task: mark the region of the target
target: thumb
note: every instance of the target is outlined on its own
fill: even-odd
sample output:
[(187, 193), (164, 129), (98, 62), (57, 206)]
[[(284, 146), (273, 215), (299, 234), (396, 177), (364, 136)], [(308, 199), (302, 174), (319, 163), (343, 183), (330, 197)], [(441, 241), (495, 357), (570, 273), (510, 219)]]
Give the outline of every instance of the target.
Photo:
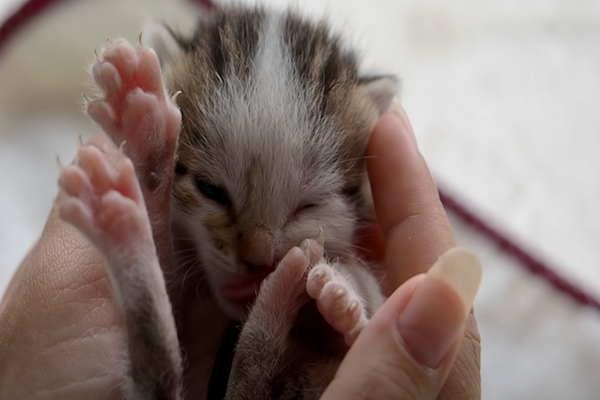
[(453, 364), (461, 343), (465, 324), (481, 280), (481, 267), (475, 256), (464, 250), (455, 248), (444, 253), (427, 274), (417, 275), (398, 288), (372, 318), (353, 344), (339, 368), (334, 378), (322, 396), (320, 400), (357, 399), (375, 399), (379, 400), (396, 399), (427, 400), (436, 398)]

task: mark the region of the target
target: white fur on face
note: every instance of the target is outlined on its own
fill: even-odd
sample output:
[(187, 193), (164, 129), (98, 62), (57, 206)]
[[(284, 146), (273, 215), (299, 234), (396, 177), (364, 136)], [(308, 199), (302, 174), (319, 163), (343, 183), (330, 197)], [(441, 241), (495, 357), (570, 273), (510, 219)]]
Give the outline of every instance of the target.
[[(200, 26), (192, 39), (159, 40), (171, 63), (165, 70), (167, 85), (173, 92), (181, 91), (178, 101), (182, 110), (183, 124), (178, 150), (179, 168), (175, 177), (173, 197), (174, 220), (185, 227), (197, 250), (197, 256), (216, 297), (232, 315), (239, 316), (247, 307), (225, 301), (222, 290), (233, 285), (247, 285), (250, 292), (257, 289), (264, 274), (255, 272), (271, 270), (290, 248), (300, 243), (303, 239), (317, 236), (321, 228), (324, 232), (326, 256), (332, 259), (351, 255), (355, 229), (370, 212), (368, 195), (362, 189), (367, 181), (364, 160), (369, 131), (378, 115), (386, 108), (393, 95), (393, 78), (359, 77), (355, 54), (344, 49), (337, 37), (331, 35), (326, 25), (306, 23), (291, 13), (271, 13), (257, 8), (244, 11), (232, 9), (215, 16), (214, 21)], [(199, 181), (227, 195), (220, 203), (199, 190)], [(167, 52), (164, 48), (174, 44), (182, 47)]]

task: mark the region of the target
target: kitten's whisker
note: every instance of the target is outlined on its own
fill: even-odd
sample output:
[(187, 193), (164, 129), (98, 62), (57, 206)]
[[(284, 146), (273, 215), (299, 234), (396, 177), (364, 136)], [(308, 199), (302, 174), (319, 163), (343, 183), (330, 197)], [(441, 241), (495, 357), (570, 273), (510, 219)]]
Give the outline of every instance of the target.
[(181, 286), (183, 287), (185, 286), (185, 282), (187, 279), (189, 275), (194, 275), (194, 273), (198, 273), (197, 269), (194, 267), (197, 267), (197, 263), (194, 263), (190, 265), (189, 266), (186, 270), (181, 280)]

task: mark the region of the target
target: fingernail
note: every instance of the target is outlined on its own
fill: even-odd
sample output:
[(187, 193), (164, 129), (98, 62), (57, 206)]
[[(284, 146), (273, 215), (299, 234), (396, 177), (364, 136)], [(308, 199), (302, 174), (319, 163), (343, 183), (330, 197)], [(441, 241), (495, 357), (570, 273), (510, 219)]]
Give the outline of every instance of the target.
[(399, 119), (399, 121), (403, 128), (403, 131), (408, 132), (408, 133), (413, 141), (413, 143), (416, 147), (417, 143), (416, 138), (414, 132), (404, 109), (400, 103), (397, 97), (394, 97), (390, 105), (389, 111), (396, 115)]
[(427, 275), (416, 287), (398, 319), (398, 330), (409, 351), (416, 361), (430, 368), (436, 369), (448, 353), (462, 331), (469, 312), (472, 307), (481, 279), (481, 268), (478, 260), (474, 255), (464, 250), (455, 248), (443, 254), (430, 270)]
[(472, 253), (464, 249), (458, 248), (452, 248), (442, 255), (427, 273), (428, 276), (442, 280), (451, 286), (461, 296), (464, 306), (465, 317), (470, 312), (482, 278), (482, 272), (480, 263), (477, 257)]
[(393, 112), (401, 118), (404, 119), (405, 117), (405, 113), (397, 97), (395, 96), (394, 96), (390, 104), (389, 111)]

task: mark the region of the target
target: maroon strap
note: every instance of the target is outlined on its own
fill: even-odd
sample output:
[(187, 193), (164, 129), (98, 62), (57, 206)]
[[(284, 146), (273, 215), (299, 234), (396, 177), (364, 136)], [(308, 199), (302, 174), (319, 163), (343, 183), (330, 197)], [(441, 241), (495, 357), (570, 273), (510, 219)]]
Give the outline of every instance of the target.
[(440, 198), (446, 210), (452, 212), (461, 219), (466, 224), (486, 237), (493, 242), (501, 249), (511, 256), (532, 273), (537, 274), (543, 278), (558, 290), (566, 294), (580, 304), (591, 306), (600, 312), (600, 302), (593, 296), (583, 290), (562, 276), (558, 274), (556, 269), (551, 267), (546, 263), (537, 258), (510, 239), (498, 229), (487, 223), (474, 212), (440, 189), (439, 192)]
[(45, 9), (50, 5), (58, 3), (62, 0), (29, 0), (19, 8), (13, 15), (8, 18), (0, 28), (0, 53), (4, 47), (15, 32), (27, 23), (32, 17)]
[(211, 0), (188, 0), (192, 2), (192, 3), (196, 3), (208, 9), (212, 9), (216, 7), (216, 4)]
[[(28, 0), (12, 15), (0, 27), (0, 52), (1, 52), (14, 33), (28, 23), (34, 16), (38, 16), (41, 12), (48, 8), (48, 6), (58, 4), (64, 0)], [(216, 5), (210, 0), (187, 0), (211, 10)]]
[[(580, 304), (590, 306), (600, 311), (600, 302), (593, 296), (587, 293), (557, 273), (555, 269), (535, 257), (511, 240), (504, 233), (488, 224), (474, 212), (466, 207), (448, 194), (447, 192), (440, 189), (440, 198), (446, 209), (453, 213), (474, 229), (482, 234), (515, 259), (529, 271), (540, 276), (561, 292), (567, 295)], [(5, 22), (0, 28), (0, 52), (15, 32), (49, 6), (60, 2), (63, 0), (29, 0), (10, 17)], [(187, 0), (209, 9), (215, 8), (215, 3), (210, 0)]]

